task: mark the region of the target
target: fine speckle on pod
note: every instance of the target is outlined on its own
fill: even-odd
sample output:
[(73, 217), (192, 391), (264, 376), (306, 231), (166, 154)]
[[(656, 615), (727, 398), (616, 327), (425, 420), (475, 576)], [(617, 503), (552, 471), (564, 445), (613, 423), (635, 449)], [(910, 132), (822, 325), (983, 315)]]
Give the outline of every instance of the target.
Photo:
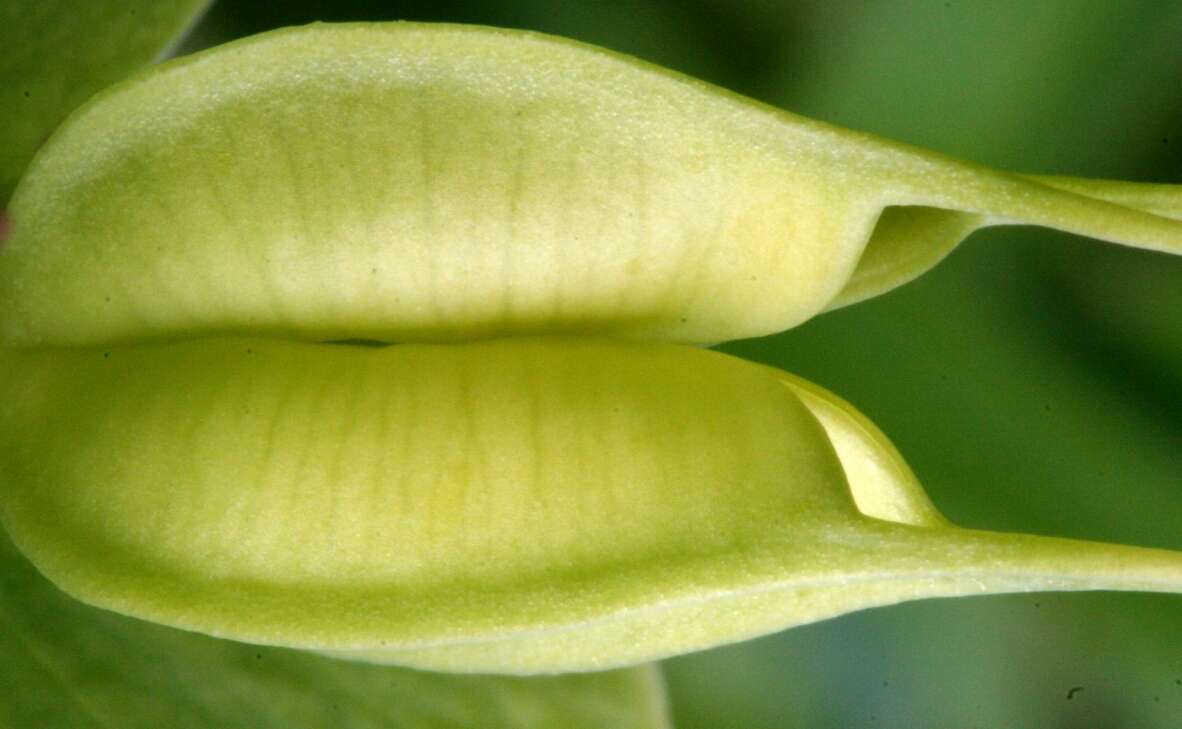
[(61, 588), (89, 603), (176, 626), (240, 640), (312, 649), (354, 658), (454, 671), (523, 673), (602, 669), (708, 647), (863, 608), (923, 597), (1037, 589), (1182, 589), (1182, 554), (954, 528), (937, 513), (889, 442), (855, 410), (826, 391), (775, 370), (695, 347), (587, 339), (515, 339), (461, 345), (335, 346), (271, 340), (212, 339), (121, 347), (111, 358), (92, 348), (4, 353), (6, 415), (0, 422), (0, 518), (18, 546)]
[(933, 265), (963, 237), (982, 225), (1031, 222), (1157, 250), (1182, 252), (1182, 200), (1176, 187), (1009, 175), (806, 120), (607, 51), (521, 31), (396, 23), (293, 28), (166, 63), (94, 97), (41, 149), (10, 202), (8, 239), (0, 249), (0, 519), (18, 547), (62, 589), (96, 606), (219, 636), (441, 670), (527, 673), (603, 669), (704, 648), (871, 606), (925, 597), (1036, 589), (1182, 590), (1182, 558), (1177, 553), (957, 529), (937, 512), (891, 443), (847, 402), (782, 372), (680, 344), (765, 334), (897, 286)]
[[(971, 231), (986, 224), (1032, 222), (1151, 248), (1182, 250), (1182, 225), (1114, 183), (1099, 187), (1008, 175), (801, 118), (615, 53), (534, 33), (475, 27), (389, 23), (310, 26), (273, 32), (163, 64), (102, 93), (74, 115), (39, 153), (12, 200), (13, 235), (0, 257), (0, 342), (20, 346), (81, 344), (218, 334), (272, 335), (309, 340), (451, 341), (511, 335), (576, 334), (703, 343), (765, 334), (796, 325), (823, 310), (880, 293), (925, 271)], [(1149, 186), (1176, 209), (1180, 195), (1170, 186)]]

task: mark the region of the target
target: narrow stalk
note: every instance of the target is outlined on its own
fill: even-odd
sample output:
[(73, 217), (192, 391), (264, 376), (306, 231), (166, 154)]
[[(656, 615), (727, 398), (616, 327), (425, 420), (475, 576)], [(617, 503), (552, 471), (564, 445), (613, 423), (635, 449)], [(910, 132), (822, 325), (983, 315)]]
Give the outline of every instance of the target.
[(927, 584), (928, 593), (914, 595), (931, 597), (1010, 592), (1100, 590), (1166, 592), (1182, 592), (1182, 552), (1060, 538), (959, 529), (926, 528), (895, 525), (882, 525), (892, 536), (885, 538), (878, 569), (882, 577)]
[(1045, 176), (1025, 176), (997, 171), (927, 151), (899, 145), (875, 159), (888, 189), (894, 191), (886, 205), (923, 205), (984, 215), (983, 225), (1027, 224), (1047, 227), (1141, 249), (1182, 255), (1182, 185), (1132, 183)]

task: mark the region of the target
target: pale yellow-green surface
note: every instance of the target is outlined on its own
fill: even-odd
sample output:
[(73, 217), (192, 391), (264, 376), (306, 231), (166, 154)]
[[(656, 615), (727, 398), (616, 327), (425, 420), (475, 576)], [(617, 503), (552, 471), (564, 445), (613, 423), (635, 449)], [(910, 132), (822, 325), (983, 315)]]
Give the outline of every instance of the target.
[(947, 522), (934, 506), (906, 462), (886, 436), (871, 422), (851, 405), (832, 393), (803, 379), (778, 370), (770, 370), (796, 394), (822, 425), (841, 463), (855, 503), (859, 511), (868, 516), (889, 521), (935, 527), (948, 526)]
[(0, 209), (1, 213), (22, 172), (42, 143), (70, 112), (97, 91), (122, 78), (162, 53), (201, 13), (210, 0), (6, 0), (0, 4), (0, 144)]
[[(1172, 484), (1169, 419), (1126, 423), (1108, 436), (1088, 429), (1116, 413), (1153, 411), (1169, 413), (1168, 390), (1132, 392), (1127, 385), (1146, 382), (1144, 350), (1169, 354), (1170, 270), (1177, 261), (1123, 254), (1160, 286), (1137, 285), (1116, 266), (1078, 266), (1078, 253), (1120, 261), (1121, 251), (1092, 251), (1060, 238), (1052, 239), (1077, 284), (1104, 293), (1083, 303), (1042, 278), (1037, 289), (1046, 299), (1022, 290), (1040, 256), (1016, 256), (1002, 237), (979, 242), (981, 257), (959, 260), (959, 283), (929, 286), (912, 306), (891, 307), (898, 299), (839, 313), (822, 325), (835, 332), (832, 342), (816, 342), (816, 326), (744, 348), (808, 372), (864, 404), (900, 441), (940, 503), (959, 519), (968, 517), (962, 505), (976, 497), (1012, 528), (1170, 545), (1174, 501), (1162, 490), (1144, 507), (1155, 483)], [(983, 723), (1017, 724), (1052, 725), (1105, 721), (1129, 724), (1173, 726), (1174, 659), (1169, 598), (1139, 595), (1040, 596), (970, 601), (931, 601), (846, 618), (763, 641), (674, 663), (703, 666), (698, 691), (680, 691), (681, 719), (696, 726), (865, 725), (867, 719), (907, 726)], [(1024, 169), (1177, 180), (1176, 171), (1094, 166), (1110, 149), (1127, 160), (1161, 149), (1160, 160), (1168, 159), (1174, 126), (1153, 130), (1144, 120), (1170, 117), (1169, 62), (1142, 63), (1152, 56), (1152, 42), (1127, 43), (1119, 23), (1104, 23), (1102, 12), (1084, 13), (1066, 3), (981, 10), (962, 5), (894, 3), (868, 9), (822, 4), (823, 14), (841, 18), (841, 33), (814, 35), (816, 18), (810, 18), (807, 36), (790, 37), (783, 88), (820, 84), (855, 108), (871, 110), (876, 102), (900, 113), (894, 127), (864, 118), (782, 96), (784, 106), (894, 134), (966, 156)], [(862, 511), (919, 524), (932, 515), (910, 472), (874, 426), (825, 392), (809, 399), (807, 383), (794, 382), (798, 396), (823, 424), (853, 484), (853, 498)], [(881, 293), (926, 270), (988, 216), (913, 205), (886, 209), (851, 279), (827, 309)], [(641, 33), (651, 47), (682, 34), (683, 69), (709, 65), (709, 37), (741, 38), (729, 81), (751, 91), (760, 85), (733, 76), (754, 69), (767, 54), (766, 17), (757, 32), (732, 21), (755, 7), (742, 2), (710, 19), (709, 33), (694, 35), (689, 30), (704, 18), (671, 18), (662, 34)], [(451, 689), (430, 679), (403, 684), (407, 700), (399, 702), (415, 722), (415, 699), (465, 726), (505, 708), (513, 718), (542, 720), (537, 698), (527, 692), (500, 695), (496, 679)], [(0, 662), (0, 683), (25, 700), (48, 682), (11, 680), (53, 674), (63, 678), (61, 696), (43, 697), (54, 713), (94, 690), (95, 675), (107, 676), (120, 659), (112, 655), (83, 666), (82, 673), (60, 672), (80, 646), (95, 647), (85, 634), (62, 638), (55, 664), (39, 663), (46, 655), (21, 654), (22, 660)], [(1177, 219), (1180, 201), (1175, 188), (1064, 178), (1038, 178), (1044, 184)], [(369, 710), (368, 697), (389, 694), (384, 680), (336, 682), (309, 670), (309, 691), (293, 691), (290, 709), (301, 723), (313, 724), (301, 702), (346, 687), (357, 711)], [(946, 67), (929, 61), (938, 55), (956, 74), (957, 60), (987, 77), (998, 69), (1022, 69), (1023, 73), (991, 85), (930, 81), (907, 89), (908, 57), (925, 69)], [(21, 652), (26, 638), (45, 640), (50, 625), (56, 638), (62, 632), (35, 606), (24, 615), (29, 631), (0, 631), (0, 645)], [(1065, 331), (1087, 339), (1120, 333), (1120, 350), (1065, 351), (1057, 362), (1046, 353), (1062, 346)], [(1046, 323), (1055, 322), (1033, 337), (997, 311), (1053, 309)], [(193, 654), (181, 648), (175, 662), (162, 664), (150, 643), (137, 677), (158, 678)], [(1107, 27), (1123, 42), (1114, 49), (1072, 33), (1076, 22)], [(1073, 88), (1054, 85), (1056, 63), (1065, 65), (1056, 48), (1077, 48), (1069, 64), (1082, 82)], [(126, 684), (114, 705), (131, 705), (158, 687), (175, 694), (174, 685)], [(1139, 17), (1172, 49), (1168, 18), (1144, 18), (1133, 5), (1118, 12), (1121, 18)], [(534, 2), (538, 27), (563, 28), (562, 11)], [(608, 11), (626, 19), (627, 28), (643, 27), (625, 5), (576, 11), (594, 17)], [(273, 673), (246, 670), (226, 676), (260, 679), (260, 693), (274, 694)], [(49, 712), (18, 713), (14, 726), (52, 726)], [(1100, 362), (1111, 369), (1109, 385), (1073, 375)], [(924, 128), (951, 129), (969, 144), (924, 137)], [(758, 656), (762, 649), (767, 662), (710, 662), (710, 656)], [(932, 455), (963, 464), (960, 473), (931, 468)], [(1067, 703), (1059, 686), (1087, 683), (1087, 691)], [(899, 32), (891, 37), (867, 18), (889, 16)], [(463, 647), (427, 656), (435, 661), (464, 660)], [(1120, 115), (1125, 110), (1119, 129), (1100, 130), (1096, 120)], [(895, 390), (896, 410), (866, 392)], [(1036, 613), (1043, 617), (1035, 633), (1024, 636), (1020, 626)], [(1007, 124), (1025, 130), (1025, 141), (996, 133)], [(1056, 18), (1060, 22), (1008, 23), (1006, 13), (1024, 18)], [(1059, 380), (1070, 379), (1084, 401), (1061, 400), (1070, 389)], [(827, 364), (810, 369), (810, 339)], [(1087, 616), (1070, 608), (1077, 603), (1106, 606)], [(254, 714), (227, 713), (225, 724), (246, 719), (256, 726)], [(207, 698), (216, 694), (198, 681), (192, 683), (193, 694)], [(723, 707), (722, 717), (702, 710), (700, 699)], [(865, 69), (869, 86), (849, 77), (850, 68)], [(998, 38), (1016, 39), (1017, 48), (990, 46)], [(149, 725), (182, 726), (173, 714)], [(747, 694), (727, 696), (726, 683), (743, 686)], [(975, 17), (957, 37), (956, 17)], [(563, 690), (553, 684), (540, 695), (558, 699)], [(576, 687), (574, 703), (596, 702)], [(910, 686), (905, 671), (909, 664), (920, 669)], [(5, 570), (4, 578), (29, 574), (29, 569)], [(1104, 104), (1080, 106), (1080, 98), (1104, 99)], [(225, 652), (249, 659), (251, 647)], [(864, 626), (881, 621), (879, 633), (867, 633)], [(469, 698), (486, 696), (491, 701), (474, 707)], [(107, 723), (130, 726), (123, 713)], [(813, 68), (797, 66), (801, 56), (812, 58)], [(617, 726), (615, 718), (600, 717), (598, 725)], [(1036, 32), (1013, 34), (1013, 27), (1034, 28)], [(957, 398), (952, 382), (970, 394)], [(1034, 108), (1044, 107), (1041, 130)], [(1001, 341), (1008, 356), (997, 356), (996, 345)], [(75, 610), (97, 612), (62, 599)], [(807, 637), (828, 634), (828, 643)], [(225, 644), (195, 636), (206, 645)], [(847, 699), (831, 702), (835, 690)], [(853, 670), (835, 671), (843, 661)], [(0, 714), (12, 705), (0, 700)], [(1059, 146), (1058, 160), (1047, 151)], [(560, 713), (550, 724), (570, 718)], [(1008, 612), (996, 606), (1022, 606)]]
[[(710, 351), (627, 339), (714, 341), (774, 331), (901, 284), (932, 266), (972, 229), (1028, 221), (1156, 250), (1182, 250), (1177, 187), (1007, 175), (788, 115), (638, 62), (547, 36), (479, 28), (388, 23), (285, 30), (178, 61), (110, 90), (82, 109), (34, 162), (11, 204), (12, 233), (0, 251), (0, 397), (0, 518), (20, 548), (61, 588), (94, 605), (217, 636), (448, 671), (527, 673), (611, 668), (726, 643), (860, 609), (925, 597), (1048, 589), (1182, 590), (1182, 554), (955, 528), (941, 517), (886, 436), (847, 403), (807, 381)], [(380, 348), (308, 340), (448, 340)], [(566, 335), (495, 340), (499, 334)]]
[[(698, 348), (599, 340), (534, 339), (375, 348), (251, 339), (218, 339), (113, 348), (7, 352), (0, 463), (5, 482), (0, 515), (17, 544), (60, 587), (91, 604), (215, 635), (437, 669), (523, 673), (608, 668), (728, 642), (866, 607), (922, 597), (1038, 589), (1178, 590), (1182, 585), (1182, 555), (1160, 551), (957, 530), (939, 519), (888, 442), (846, 403), (768, 368)], [(871, 519), (858, 511), (851, 489), (866, 509), (910, 524)]]
[[(701, 343), (766, 334), (796, 325), (826, 308), (887, 291), (929, 268), (969, 231), (982, 225), (1030, 222), (1156, 250), (1182, 251), (1182, 223), (1149, 212), (1118, 183), (1047, 185), (801, 118), (620, 55), (543, 35), (478, 27), (394, 23), (311, 26), (274, 32), (171, 62), (105, 92), (74, 115), (35, 160), (11, 203), (12, 234), (0, 254), (0, 341), (21, 347), (214, 334), (269, 334), (302, 339), (453, 340), (511, 334), (588, 334)], [(1176, 209), (1177, 187), (1159, 189)], [(890, 210), (898, 206), (922, 206), (910, 214)]]

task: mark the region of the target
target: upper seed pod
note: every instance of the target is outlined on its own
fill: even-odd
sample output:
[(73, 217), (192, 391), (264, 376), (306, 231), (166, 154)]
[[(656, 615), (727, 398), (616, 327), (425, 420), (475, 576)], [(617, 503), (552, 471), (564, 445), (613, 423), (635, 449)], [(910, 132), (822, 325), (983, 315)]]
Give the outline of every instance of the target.
[(519, 339), (458, 346), (414, 345), (374, 348), (238, 339), (4, 354), (0, 430), (0, 518), (19, 547), (62, 589), (97, 606), (215, 635), (442, 670), (521, 673), (607, 668), (725, 643), (871, 606), (925, 597), (1041, 589), (1128, 589), (1182, 591), (1182, 553), (958, 529), (941, 519), (885, 437), (848, 405), (823, 390), (766, 367), (698, 348), (590, 340)]
[(72, 117), (35, 160), (11, 202), (11, 235), (0, 255), (0, 341), (9, 345), (76, 344), (221, 333), (271, 334), (304, 339), (446, 340), (512, 334), (560, 333), (704, 343), (758, 335), (793, 326), (830, 307), (880, 293), (923, 272), (969, 231), (986, 224), (1031, 222), (1152, 249), (1182, 251), (1182, 196), (1176, 188), (1016, 177), (803, 119), (632, 59), (580, 44), (519, 31), (396, 23), (308, 27), (269, 33), (163, 65), (100, 95)]
[(75, 0), (4, 0), (0, 9), (0, 101), (0, 208), (5, 206), (23, 171), (46, 138), (73, 109), (100, 90), (175, 47), (184, 31), (210, 4), (211, 0), (97, 0), (79, 3)]

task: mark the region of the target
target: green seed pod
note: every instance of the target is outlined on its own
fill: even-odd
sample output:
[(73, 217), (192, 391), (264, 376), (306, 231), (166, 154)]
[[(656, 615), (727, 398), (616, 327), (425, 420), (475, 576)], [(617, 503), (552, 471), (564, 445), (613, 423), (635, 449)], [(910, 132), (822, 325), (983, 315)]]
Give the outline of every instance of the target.
[[(712, 352), (622, 339), (713, 341), (766, 333), (892, 287), (925, 270), (976, 226), (1028, 221), (1158, 250), (1182, 251), (1182, 204), (1176, 187), (1010, 176), (790, 116), (614, 54), (528, 33), (391, 23), (307, 28), (269, 34), (162, 66), (96, 97), (38, 155), (11, 201), (11, 232), (0, 253), (0, 389), (0, 519), (20, 548), (60, 587), (94, 605), (214, 635), (426, 668), (524, 673), (608, 668), (703, 648), (870, 606), (932, 596), (1037, 589), (1182, 590), (1182, 556), (1169, 552), (956, 529), (938, 514), (888, 440), (845, 402), (789, 375)], [(338, 346), (291, 340), (483, 340), (460, 345)]]
[(524, 673), (608, 668), (725, 643), (862, 608), (924, 597), (1041, 589), (1182, 590), (1182, 553), (958, 529), (939, 517), (893, 448), (868, 421), (829, 393), (763, 366), (691, 347), (592, 340), (526, 338), (459, 345), (340, 346), (253, 339), (220, 339), (116, 348), (3, 353), (5, 418), (0, 419), (0, 518), (19, 547), (62, 589), (94, 605), (213, 635), (440, 670)]
[(1029, 178), (1001, 173), (794, 116), (617, 54), (537, 34), (481, 28), (396, 23), (306, 27), (270, 33), (162, 65), (101, 94), (72, 117), (36, 157), (10, 204), (11, 235), (0, 255), (0, 341), (14, 346), (67, 345), (213, 334), (275, 335), (308, 340), (424, 341), (525, 334), (580, 334), (697, 343), (760, 335), (796, 325), (827, 308), (875, 295), (922, 273), (977, 226), (1029, 222), (1157, 250), (1182, 251), (1182, 196), (1176, 187)]

